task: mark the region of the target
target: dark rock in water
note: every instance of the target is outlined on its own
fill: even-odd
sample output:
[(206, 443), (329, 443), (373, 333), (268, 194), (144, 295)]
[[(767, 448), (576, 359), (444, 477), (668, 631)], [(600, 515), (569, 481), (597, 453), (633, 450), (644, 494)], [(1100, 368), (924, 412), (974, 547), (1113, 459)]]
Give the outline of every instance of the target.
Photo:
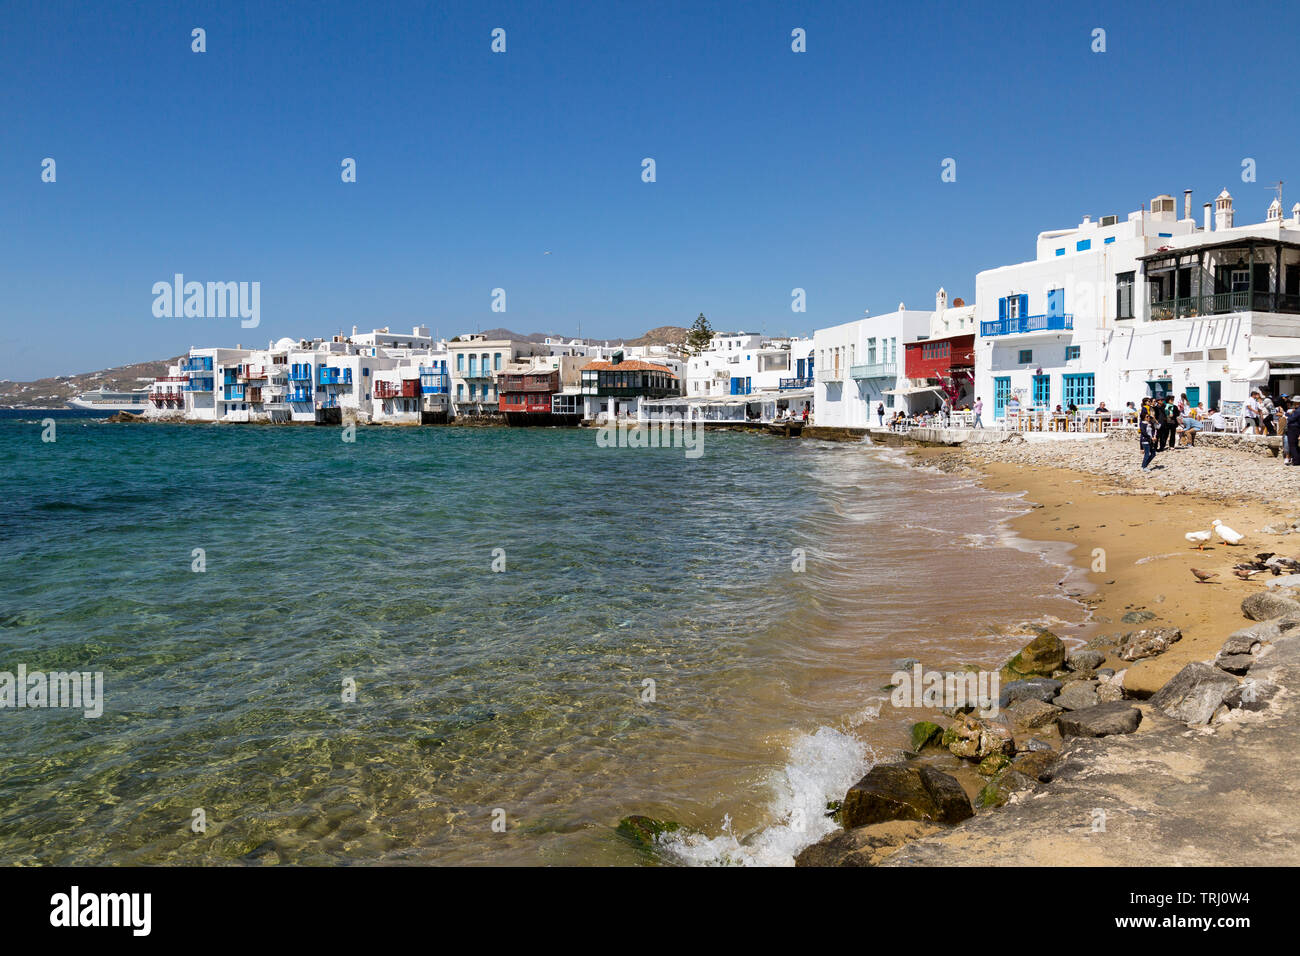
[(1197, 661), (1187, 665), (1170, 679), (1151, 699), (1151, 704), (1173, 718), (1194, 725), (1207, 724), (1229, 692), (1239, 684), (1235, 678), (1212, 666)]
[(1251, 711), (1259, 711), (1265, 709), (1281, 688), (1273, 681), (1248, 678), (1228, 692), (1223, 701), (1228, 707)]
[(1051, 778), (1051, 771), (1061, 759), (1061, 755), (1049, 749), (1020, 754), (1011, 763), (1012, 769), (1042, 782), (1048, 782)]
[(239, 857), (240, 862), (265, 864), (278, 864), (282, 862), (278, 848), (273, 840), (268, 840)]
[(1260, 591), (1247, 596), (1241, 603), (1242, 612), (1253, 621), (1268, 621), (1285, 616), (1300, 615), (1300, 602), (1268, 591)]
[(936, 831), (936, 826), (918, 821), (890, 821), (837, 832), (806, 848), (795, 859), (796, 867), (832, 867), (873, 866), (905, 843)]
[(1098, 669), (1105, 660), (1105, 654), (1097, 650), (1087, 648), (1074, 651), (1067, 656), (1066, 663), (1068, 668), (1077, 671), (1089, 671)]
[(677, 831), (681, 828), (677, 822), (663, 821), (640, 815), (632, 815), (621, 819), (616, 829), (617, 833), (644, 848), (652, 848), (663, 834)]
[(1032, 678), (1030, 679), (1016, 680), (1002, 685), (1000, 691), (999, 706), (1005, 709), (1021, 699), (1036, 699), (1049, 704), (1062, 688), (1062, 682), (1049, 678)]
[(138, 415), (123, 411), (120, 411), (105, 419), (106, 423), (138, 423), (147, 421), (145, 415)]
[(937, 745), (944, 730), (939, 725), (929, 721), (922, 721), (913, 725), (910, 732), (910, 738), (912, 750), (919, 752), (928, 744), (933, 743)]
[(1218, 657), (1215, 663), (1217, 667), (1231, 674), (1244, 675), (1256, 659), (1249, 653), (1242, 654), (1232, 654)]
[(841, 805), (840, 820), (846, 830), (892, 820), (925, 820), (942, 823), (955, 823), (973, 814), (970, 804), (956, 779), (931, 768), (908, 765), (887, 764), (874, 767), (848, 791)]
[(990, 808), (1003, 806), (1014, 792), (1032, 789), (1037, 781), (1033, 778), (1013, 768), (1008, 768), (988, 783), (979, 793), (975, 802), (981, 808)]
[(1181, 629), (1174, 627), (1145, 629), (1125, 635), (1118, 654), (1121, 659), (1127, 661), (1135, 661), (1158, 655), (1182, 638)]
[(1056, 707), (1066, 710), (1080, 710), (1095, 706), (1099, 703), (1097, 695), (1097, 685), (1095, 681), (1075, 681), (1064, 685), (1059, 695), (1054, 699), (1053, 703)]
[(918, 659), (910, 657), (896, 659), (891, 663), (896, 671), (911, 671), (916, 665), (921, 663)]
[(1048, 725), (1054, 721), (1061, 708), (1033, 697), (1028, 697), (1017, 701), (1006, 709), (1005, 714), (1013, 723), (1024, 728), (1033, 729)]
[(1141, 712), (1134, 706), (1121, 702), (1100, 703), (1093, 707), (1061, 714), (1057, 722), (1063, 736), (1101, 737), (1110, 735), (1132, 733), (1141, 722)]
[(1129, 624), (1139, 624), (1156, 618), (1156, 615), (1152, 612), (1144, 610), (1136, 610), (1129, 612), (1122, 616), (1121, 622)]
[(1008, 682), (1035, 676), (1048, 676), (1063, 667), (1066, 651), (1064, 643), (1052, 632), (1044, 630), (1020, 651), (1010, 659), (1001, 671), (1001, 679)]

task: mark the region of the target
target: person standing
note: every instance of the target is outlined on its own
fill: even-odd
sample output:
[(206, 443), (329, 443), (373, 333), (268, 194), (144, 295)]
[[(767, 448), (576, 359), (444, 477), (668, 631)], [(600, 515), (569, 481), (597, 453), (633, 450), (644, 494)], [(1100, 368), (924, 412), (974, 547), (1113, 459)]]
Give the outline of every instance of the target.
[(883, 420), (885, 409), (883, 402), (878, 402), (876, 412), (878, 419), (878, 423), (883, 427)]
[(984, 428), (982, 421), (982, 410), (983, 406), (982, 399), (977, 397), (973, 406), (973, 411), (974, 415), (973, 422), (973, 427), (980, 429)]
[(1152, 416), (1143, 411), (1139, 425), (1139, 440), (1143, 455), (1141, 469), (1147, 470), (1156, 453), (1156, 429)]
[(1243, 413), (1245, 422), (1250, 426), (1255, 434), (1262, 433), (1262, 408), (1260, 404), (1258, 391), (1252, 391), (1244, 404)]
[(1261, 410), (1261, 418), (1265, 433), (1270, 436), (1276, 434), (1275, 427), (1275, 421), (1277, 410), (1269, 394), (1265, 392), (1261, 394), (1260, 402)]
[(1163, 399), (1157, 399), (1153, 404), (1151, 410), (1151, 418), (1155, 442), (1155, 451), (1160, 452), (1166, 449), (1168, 437), (1166, 408)]
[(1286, 439), (1291, 458), (1291, 465), (1300, 465), (1300, 395), (1291, 395), (1291, 408), (1287, 417)]

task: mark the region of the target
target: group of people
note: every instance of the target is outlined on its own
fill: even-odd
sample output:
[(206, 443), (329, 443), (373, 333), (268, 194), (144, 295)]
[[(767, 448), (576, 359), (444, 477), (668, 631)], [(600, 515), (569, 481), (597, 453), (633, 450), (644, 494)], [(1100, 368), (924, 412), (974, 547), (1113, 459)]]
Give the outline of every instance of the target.
[[(1156, 454), (1163, 451), (1194, 446), (1198, 432), (1203, 430), (1226, 431), (1226, 421), (1218, 408), (1211, 409), (1207, 416), (1200, 404), (1192, 406), (1183, 393), (1176, 401), (1172, 395), (1156, 398), (1144, 398), (1138, 412), (1139, 440), (1143, 455), (1141, 469), (1147, 470)], [(1243, 407), (1245, 426), (1258, 434), (1283, 434), (1282, 460), (1285, 465), (1300, 465), (1300, 395), (1279, 398), (1276, 403), (1257, 389)]]

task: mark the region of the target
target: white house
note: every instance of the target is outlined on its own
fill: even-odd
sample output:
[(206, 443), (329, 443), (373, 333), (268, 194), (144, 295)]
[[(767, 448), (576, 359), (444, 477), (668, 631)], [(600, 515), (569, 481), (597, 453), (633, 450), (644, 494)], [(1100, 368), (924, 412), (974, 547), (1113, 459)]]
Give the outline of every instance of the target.
[(903, 407), (913, 393), (905, 374), (905, 345), (928, 337), (932, 315), (931, 311), (909, 310), (901, 304), (896, 312), (873, 316), (815, 331), (813, 339), (813, 358), (815, 365), (814, 404), (817, 426), (863, 428), (877, 423), (875, 409), (882, 404), (890, 414), (897, 407)]

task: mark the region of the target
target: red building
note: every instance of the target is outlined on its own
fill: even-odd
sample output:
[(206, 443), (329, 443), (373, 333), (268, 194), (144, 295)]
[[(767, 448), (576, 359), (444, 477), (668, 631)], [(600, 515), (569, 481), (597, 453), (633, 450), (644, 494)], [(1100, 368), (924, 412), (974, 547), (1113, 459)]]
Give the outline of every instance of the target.
[(972, 399), (974, 376), (974, 333), (909, 343), (905, 345), (905, 376), (916, 382), (922, 381), (943, 388), (953, 408), (969, 405)]
[(577, 424), (576, 417), (553, 414), (553, 395), (561, 389), (561, 373), (559, 369), (519, 372), (508, 371), (498, 375), (497, 384), (499, 398), (498, 407), (509, 425), (534, 425)]

